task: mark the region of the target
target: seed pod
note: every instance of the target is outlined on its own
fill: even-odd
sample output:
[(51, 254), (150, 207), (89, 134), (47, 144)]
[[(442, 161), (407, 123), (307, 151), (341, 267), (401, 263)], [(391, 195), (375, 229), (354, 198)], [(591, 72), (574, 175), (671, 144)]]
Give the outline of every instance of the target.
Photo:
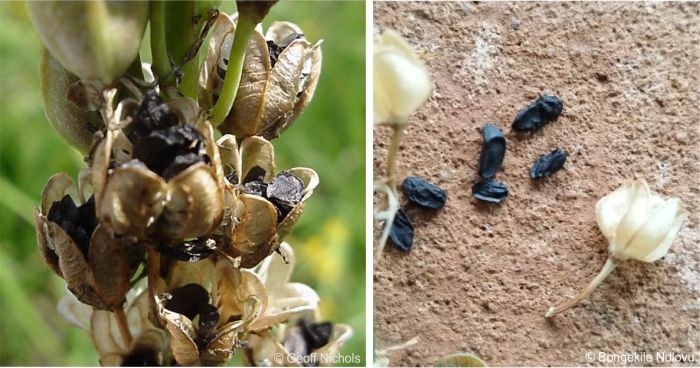
[[(241, 138), (256, 135), (262, 136), (269, 140), (275, 138), (297, 118), (312, 99), (320, 73), (322, 57), (320, 41), (312, 44), (305, 38), (301, 29), (293, 23), (285, 22), (274, 22), (264, 36), (257, 28), (247, 46), (240, 84), (233, 107), (219, 129), (224, 133), (229, 133)], [(211, 106), (217, 99), (225, 78), (230, 50), (236, 26), (233, 19), (222, 13), (215, 23), (210, 42), (210, 46), (200, 76), (202, 94), (200, 102), (204, 108)]]
[(506, 140), (501, 131), (493, 124), (486, 124), (483, 129), (483, 144), (478, 167), (479, 176), (483, 178), (493, 178), (501, 167), (506, 150)]
[(80, 107), (66, 97), (72, 85), (78, 81), (78, 77), (66, 70), (51, 55), (45, 47), (41, 53), (41, 83), (45, 115), (52, 126), (69, 144), (84, 154), (88, 154), (93, 144), (94, 134), (103, 124), (98, 112), (92, 112)]
[(112, 1), (96, 0), (94, 1), (57, 1), (27, 2), (27, 6), (32, 22), (40, 37), (43, 44), (63, 67), (84, 80), (97, 79), (108, 85), (126, 71), (132, 62), (136, 59), (148, 16), (148, 1)]
[(414, 234), (414, 229), (410, 220), (403, 209), (399, 209), (396, 213), (389, 236), (393, 244), (399, 249), (407, 252), (411, 250)]
[(541, 156), (533, 165), (530, 171), (530, 177), (533, 179), (538, 179), (550, 176), (562, 168), (566, 162), (567, 156), (567, 152), (559, 149), (556, 149), (549, 153)]
[(416, 176), (410, 176), (405, 178), (402, 185), (403, 192), (410, 201), (422, 207), (430, 209), (438, 209), (443, 207), (447, 198), (445, 191), (438, 186), (430, 183)]
[(558, 97), (546, 95), (540, 97), (533, 103), (521, 110), (516, 116), (512, 125), (513, 130), (520, 131), (533, 131), (538, 129), (542, 126), (556, 119), (561, 114), (563, 107), (563, 102)]
[(492, 203), (501, 203), (508, 195), (508, 189), (505, 183), (491, 179), (484, 179), (473, 185), (472, 190), (473, 195), (476, 199)]

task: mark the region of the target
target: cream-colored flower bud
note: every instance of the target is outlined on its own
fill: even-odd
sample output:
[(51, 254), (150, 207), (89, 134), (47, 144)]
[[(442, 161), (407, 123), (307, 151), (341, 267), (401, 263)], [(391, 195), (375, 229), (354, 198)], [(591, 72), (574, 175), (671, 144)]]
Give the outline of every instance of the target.
[(72, 146), (76, 148), (83, 154), (88, 154), (93, 144), (94, 134), (103, 125), (98, 111), (89, 111), (68, 98), (69, 89), (80, 79), (61, 66), (44, 47), (41, 54), (41, 84), (45, 114), (49, 122), (58, 133)]
[(655, 193), (651, 192), (645, 180), (627, 181), (622, 187), (602, 198), (598, 203), (596, 209), (597, 222), (600, 229), (609, 242), (609, 251), (616, 260), (623, 260), (631, 258), (647, 262), (652, 262), (658, 260), (666, 254), (688, 215), (681, 202), (678, 198), (663, 199)]
[(387, 30), (381, 35), (374, 38), (374, 83), (374, 124), (405, 124), (409, 116), (424, 104), (430, 95), (432, 88), (429, 76), (424, 64), (415, 53), (411, 47), (402, 37), (392, 30)]
[(598, 203), (596, 209), (597, 222), (601, 231), (609, 242), (609, 256), (603, 268), (590, 284), (573, 298), (555, 308), (551, 308), (546, 312), (546, 317), (551, 317), (572, 307), (587, 297), (615, 268), (618, 264), (628, 259), (634, 259), (646, 262), (653, 262), (666, 255), (671, 245), (676, 238), (683, 223), (688, 215), (679, 198), (664, 199), (650, 190), (646, 182), (640, 178), (634, 181), (629, 181), (613, 192), (603, 197)]
[[(274, 22), (264, 36), (259, 27), (253, 34), (247, 46), (240, 84), (233, 107), (219, 128), (224, 133), (229, 133), (241, 138), (257, 135), (270, 139), (276, 138), (285, 129), (300, 115), (312, 99), (320, 75), (322, 58), (321, 41), (312, 44), (305, 38), (302, 30), (295, 24), (288, 22)], [(223, 85), (227, 69), (228, 59), (236, 26), (236, 19), (223, 14), (216, 21), (212, 35), (209, 50), (199, 79), (202, 84), (200, 102), (205, 107), (213, 105)]]
[(91, 1), (28, 1), (27, 6), (32, 22), (44, 45), (63, 67), (84, 80), (97, 79), (108, 85), (125, 72), (137, 56), (148, 17), (148, 1), (113, 1), (95, 0)]

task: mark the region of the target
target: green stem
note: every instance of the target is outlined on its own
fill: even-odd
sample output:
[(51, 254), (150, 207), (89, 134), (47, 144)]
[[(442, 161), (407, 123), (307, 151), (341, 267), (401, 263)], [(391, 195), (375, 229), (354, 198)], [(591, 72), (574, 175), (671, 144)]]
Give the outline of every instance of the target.
[(26, 221), (29, 226), (34, 227), (33, 209), (32, 211), (35, 202), (18, 187), (3, 176), (0, 176), (0, 196), (0, 205), (3, 205), (9, 209), (20, 218)]
[(228, 114), (232, 107), (240, 84), (241, 77), (246, 48), (249, 40), (257, 24), (247, 17), (241, 17), (238, 22), (234, 37), (233, 44), (230, 51), (226, 74), (219, 99), (213, 108), (211, 122), (214, 128), (220, 125)]
[(165, 24), (164, 20), (165, 16), (165, 5), (164, 1), (150, 1), (150, 36), (151, 50), (153, 62), (153, 68), (157, 79), (163, 78), (168, 76), (171, 74), (172, 70), (168, 56), (166, 43)]

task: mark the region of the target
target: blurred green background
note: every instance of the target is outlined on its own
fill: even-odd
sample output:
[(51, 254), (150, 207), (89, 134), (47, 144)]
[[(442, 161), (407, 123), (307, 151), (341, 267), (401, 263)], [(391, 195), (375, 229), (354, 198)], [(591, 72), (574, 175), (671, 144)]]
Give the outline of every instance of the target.
[[(357, 354), (365, 365), (365, 124), (365, 2), (337, 2), (282, 2), (274, 6), (264, 23), (264, 27), (276, 20), (287, 20), (297, 23), (311, 42), (323, 38), (323, 69), (314, 99), (303, 115), (275, 143), (278, 169), (300, 166), (314, 168), (319, 174), (321, 183), (308, 203), (300, 221), (287, 240), (296, 249), (298, 261), (293, 279), (311, 285), (321, 297), (321, 313), (325, 320), (352, 325), (355, 335), (342, 350), (343, 354)], [(82, 331), (67, 324), (57, 313), (56, 304), (63, 292), (63, 282), (44, 266), (37, 252), (32, 214), (46, 180), (55, 172), (66, 172), (75, 178), (83, 163), (80, 155), (57, 136), (45, 119), (41, 104), (39, 77), (39, 40), (31, 25), (23, 2), (0, 2), (0, 145), (0, 332), (0, 365), (94, 365), (98, 363), (89, 337)], [(222, 9), (230, 13), (236, 8), (232, 2), (227, 2)]]

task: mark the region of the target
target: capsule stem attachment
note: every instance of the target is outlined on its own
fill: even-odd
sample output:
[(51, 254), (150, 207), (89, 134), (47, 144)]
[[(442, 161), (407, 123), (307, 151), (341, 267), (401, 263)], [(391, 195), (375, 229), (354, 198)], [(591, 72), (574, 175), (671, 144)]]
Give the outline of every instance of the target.
[(594, 289), (605, 280), (610, 273), (615, 269), (616, 263), (610, 258), (608, 258), (603, 268), (587, 287), (580, 292), (573, 298), (566, 302), (556, 307), (550, 307), (545, 315), (546, 318), (550, 318), (560, 313), (565, 311), (574, 306), (589, 296)]

